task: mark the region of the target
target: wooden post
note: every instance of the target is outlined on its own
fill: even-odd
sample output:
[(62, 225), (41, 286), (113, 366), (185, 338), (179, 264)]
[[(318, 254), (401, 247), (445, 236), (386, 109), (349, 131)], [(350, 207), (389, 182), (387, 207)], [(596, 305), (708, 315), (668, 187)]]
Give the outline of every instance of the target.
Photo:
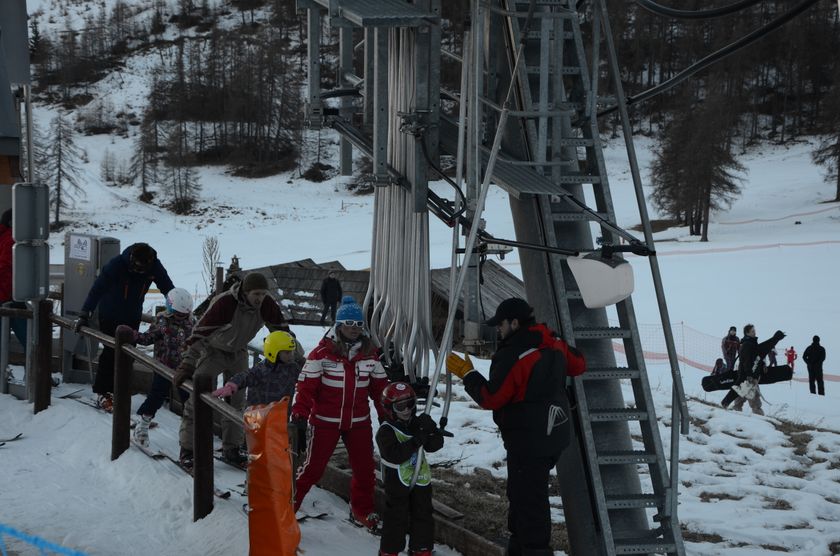
[(34, 390), (34, 414), (44, 410), (50, 405), (52, 383), (51, 376), (52, 327), (50, 318), (53, 304), (51, 300), (40, 300), (33, 304), (33, 316), (35, 324), (35, 329), (33, 363), (35, 379)]
[(133, 365), (133, 359), (121, 348), (126, 344), (131, 345), (133, 341), (133, 331), (129, 326), (121, 325), (116, 328), (115, 334), (113, 412), (112, 425), (112, 445), (111, 460), (115, 460), (128, 449), (130, 442), (131, 387), (131, 377)]
[(225, 276), (224, 267), (220, 265), (215, 268), (214, 286), (212, 295), (218, 295), (221, 291), (222, 287), (224, 283)]
[(214, 485), (213, 466), (213, 409), (201, 399), (201, 393), (212, 391), (212, 378), (208, 375), (194, 375), (193, 380), (194, 388), (192, 393), (193, 411), (193, 440), (194, 462), (193, 466), (194, 486), (194, 521), (204, 518), (213, 510)]

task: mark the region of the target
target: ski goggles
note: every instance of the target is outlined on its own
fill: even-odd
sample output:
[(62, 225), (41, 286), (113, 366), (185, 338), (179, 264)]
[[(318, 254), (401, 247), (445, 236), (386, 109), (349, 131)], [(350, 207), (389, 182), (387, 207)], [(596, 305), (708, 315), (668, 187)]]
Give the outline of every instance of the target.
[(338, 322), (339, 325), (351, 327), (356, 327), (360, 328), (364, 326), (364, 321), (356, 320), (343, 320)]
[(403, 400), (398, 400), (393, 403), (393, 409), (398, 412), (403, 412), (414, 409), (416, 403), (416, 399), (405, 399)]

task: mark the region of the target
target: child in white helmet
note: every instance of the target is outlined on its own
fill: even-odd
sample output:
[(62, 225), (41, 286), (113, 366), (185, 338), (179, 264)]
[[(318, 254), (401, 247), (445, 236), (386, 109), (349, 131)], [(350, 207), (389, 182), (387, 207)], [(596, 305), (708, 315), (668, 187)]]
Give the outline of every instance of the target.
[[(166, 296), (166, 309), (157, 314), (154, 322), (146, 332), (134, 331), (134, 343), (141, 345), (154, 345), (154, 358), (174, 370), (180, 363), (186, 340), (190, 337), (194, 323), (192, 312), (193, 302), (191, 294), (183, 288), (173, 288)], [(172, 387), (171, 382), (160, 374), (154, 373), (151, 387), (145, 400), (137, 412), (140, 418), (134, 430), (134, 440), (143, 447), (149, 447), (149, 427), (155, 414), (162, 406)], [(182, 403), (189, 394), (179, 389), (179, 393)]]

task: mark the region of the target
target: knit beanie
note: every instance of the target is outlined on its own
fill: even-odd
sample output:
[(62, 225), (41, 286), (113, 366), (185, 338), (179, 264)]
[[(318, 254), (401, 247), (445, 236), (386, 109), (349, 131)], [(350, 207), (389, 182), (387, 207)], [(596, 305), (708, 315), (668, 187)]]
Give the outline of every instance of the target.
[(266, 278), (262, 273), (253, 272), (246, 275), (242, 283), (242, 291), (245, 293), (255, 290), (268, 290), (269, 286)]
[(349, 320), (356, 321), (364, 321), (364, 316), (361, 306), (355, 301), (354, 297), (349, 295), (343, 297), (340, 305), (337, 310), (335, 319), (338, 323)]

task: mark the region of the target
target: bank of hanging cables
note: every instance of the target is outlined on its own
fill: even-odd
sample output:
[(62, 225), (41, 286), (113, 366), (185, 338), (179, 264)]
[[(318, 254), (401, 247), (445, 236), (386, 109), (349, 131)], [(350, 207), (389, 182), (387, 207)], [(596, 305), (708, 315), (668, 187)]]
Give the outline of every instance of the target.
[[(628, 96), (624, 103), (628, 106), (642, 102), (669, 90), (683, 81), (716, 62), (754, 43), (787, 23), (815, 4), (819, 0), (804, 0), (788, 11), (748, 34), (699, 60), (674, 76), (654, 87), (636, 95)], [(669, 17), (691, 19), (711, 18), (730, 14), (757, 3), (757, 0), (745, 0), (720, 8), (696, 11), (677, 10), (665, 7), (648, 0), (635, 0), (639, 6), (655, 14)], [(617, 106), (612, 106), (599, 112), (598, 117), (607, 115), (617, 110)]]

